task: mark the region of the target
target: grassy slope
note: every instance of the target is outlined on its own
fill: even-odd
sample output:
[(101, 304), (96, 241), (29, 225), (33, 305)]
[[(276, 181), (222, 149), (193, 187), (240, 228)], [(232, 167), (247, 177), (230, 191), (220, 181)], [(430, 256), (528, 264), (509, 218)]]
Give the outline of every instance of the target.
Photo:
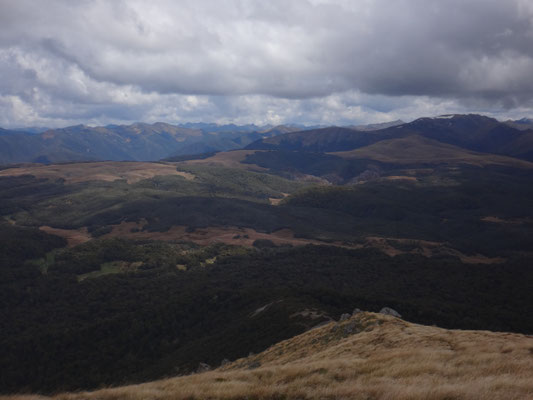
[(386, 140), (364, 147), (355, 150), (331, 153), (330, 154), (346, 158), (371, 159), (387, 163), (411, 164), (416, 163), (446, 163), (453, 164), (462, 163), (483, 166), (493, 164), (518, 167), (521, 168), (533, 168), (533, 163), (509, 157), (484, 153), (479, 153), (441, 142), (415, 135), (402, 138)]
[[(207, 198), (217, 197), (242, 199), (255, 203), (269, 203), (270, 198), (283, 198), (286, 193), (290, 193), (305, 186), (280, 177), (254, 172), (222, 167), (213, 168), (206, 166), (182, 166), (176, 172), (176, 166), (152, 163), (105, 163), (109, 168), (103, 168), (103, 163), (85, 163), (26, 168), (14, 168), (2, 171), (5, 175), (0, 177), (0, 214), (11, 215), (20, 225), (48, 225), (58, 228), (77, 228), (90, 225), (89, 221), (104, 212), (115, 212), (128, 204), (141, 203), (149, 203), (151, 208), (157, 203), (192, 196)], [(131, 164), (147, 165), (152, 169), (150, 178), (139, 180), (139, 176), (147, 178), (144, 169), (131, 171)], [(87, 180), (83, 182), (82, 175), (84, 168), (88, 175)], [(19, 173), (21, 171), (37, 175), (37, 178)], [(142, 210), (139, 210), (138, 218), (143, 217)], [(39, 175), (46, 170), (47, 175)]]
[[(456, 331), (412, 324), (393, 317), (369, 313), (360, 313), (340, 323), (331, 323), (275, 345), (260, 354), (241, 359), (213, 371), (143, 384), (96, 391), (55, 395), (53, 400), (71, 400), (92, 399), (96, 400), (169, 399), (355, 399), (533, 399), (533, 337), (524, 335), (478, 331)], [(24, 400), (37, 399), (32, 396), (6, 396), (2, 400)]]

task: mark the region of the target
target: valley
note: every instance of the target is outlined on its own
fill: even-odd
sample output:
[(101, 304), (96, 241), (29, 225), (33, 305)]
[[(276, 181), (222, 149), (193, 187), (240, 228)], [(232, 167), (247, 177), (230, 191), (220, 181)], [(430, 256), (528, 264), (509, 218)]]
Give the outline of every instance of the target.
[[(198, 138), (198, 153), (153, 153), (157, 159), (102, 153), (94, 145), (84, 158), (56, 158), (65, 162), (7, 163), (0, 168), (0, 313), (4, 327), (0, 332), (0, 390), (6, 399), (28, 399), (36, 392), (55, 399), (98, 398), (179, 398), (175, 388), (183, 388), (183, 398), (341, 398), (351, 392), (362, 398), (471, 398), (477, 390), (495, 399), (505, 391), (512, 398), (526, 398), (529, 394), (533, 291), (533, 164), (528, 152), (530, 132), (483, 116), (457, 115), (355, 129), (334, 127), (303, 130), (288, 128), (227, 128), (136, 124), (103, 128), (76, 127), (39, 134), (49, 141), (68, 135), (117, 135), (141, 142), (170, 136)], [(208, 148), (201, 143), (205, 129), (232, 137), (233, 146)], [(392, 307), (402, 315), (402, 320), (376, 313), (384, 307)], [(341, 322), (332, 322), (356, 308), (366, 311)], [(194, 374), (204, 363), (216, 370)]]

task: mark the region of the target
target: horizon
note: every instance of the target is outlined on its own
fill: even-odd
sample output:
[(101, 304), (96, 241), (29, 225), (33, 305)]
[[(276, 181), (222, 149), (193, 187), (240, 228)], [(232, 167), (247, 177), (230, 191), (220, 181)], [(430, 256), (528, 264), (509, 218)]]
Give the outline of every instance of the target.
[(183, 127), (186, 125), (194, 125), (198, 124), (207, 125), (215, 125), (219, 127), (233, 125), (238, 127), (249, 126), (254, 126), (261, 129), (262, 128), (271, 129), (279, 126), (294, 127), (301, 127), (305, 129), (318, 129), (336, 126), (337, 127), (347, 127), (345, 128), (360, 126), (385, 124), (400, 121), (404, 124), (410, 123), (422, 118), (437, 118), (450, 115), (458, 115), (462, 116), (471, 115), (476, 115), (493, 118), (502, 123), (508, 121), (533, 120), (527, 115), (513, 119), (509, 118), (503, 119), (497, 118), (487, 114), (471, 113), (463, 113), (443, 114), (428, 116), (422, 116), (409, 120), (402, 119), (390, 120), (386, 120), (375, 122), (360, 124), (311, 124), (288, 122), (275, 125), (271, 124), (260, 124), (252, 122), (239, 124), (233, 122), (221, 123), (213, 121), (190, 121), (178, 122), (156, 121), (151, 122), (143, 121), (132, 121), (125, 123), (111, 123), (103, 125), (84, 123), (70, 125), (56, 126), (16, 126), (12, 127), (0, 125), (2, 129), (19, 131), (24, 132), (24, 129), (33, 130), (47, 130), (64, 129), (81, 126), (91, 128), (105, 128), (113, 126), (131, 126), (137, 124), (155, 125), (161, 123), (174, 126)]

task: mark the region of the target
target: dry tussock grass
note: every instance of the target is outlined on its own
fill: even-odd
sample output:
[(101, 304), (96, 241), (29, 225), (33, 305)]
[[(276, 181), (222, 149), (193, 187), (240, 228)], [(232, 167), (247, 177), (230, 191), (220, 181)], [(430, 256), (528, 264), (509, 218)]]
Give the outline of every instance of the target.
[(38, 178), (59, 179), (64, 179), (67, 184), (91, 181), (113, 181), (121, 179), (126, 179), (129, 184), (133, 183), (156, 176), (179, 175), (188, 180), (192, 180), (196, 177), (191, 173), (176, 171), (176, 165), (171, 163), (141, 162), (122, 162), (106, 161), (104, 162), (86, 162), (63, 164), (41, 165), (32, 165), (7, 169), (0, 171), (0, 176), (11, 176), (32, 175)]
[[(227, 400), (250, 399), (376, 399), (396, 400), (429, 399), (439, 400), (462, 399), (533, 399), (533, 337), (524, 335), (478, 331), (453, 331), (413, 324), (391, 317), (368, 313), (360, 313), (345, 322), (329, 324), (273, 346), (261, 354), (238, 360), (214, 371), (158, 381), (150, 383), (82, 393), (62, 394), (53, 397), (54, 400), (124, 400), (159, 399), (164, 400), (223, 399)], [(3, 400), (44, 400), (34, 396), (10, 396)]]
[(435, 162), (453, 164), (468, 164), (482, 167), (488, 165), (502, 165), (528, 169), (533, 168), (533, 163), (511, 157), (470, 151), (460, 147), (444, 143), (416, 135), (413, 135), (405, 137), (380, 141), (371, 145), (353, 150), (329, 153), (340, 157), (349, 159), (353, 158), (372, 159), (383, 162), (387, 162), (400, 164), (423, 163), (433, 163)]

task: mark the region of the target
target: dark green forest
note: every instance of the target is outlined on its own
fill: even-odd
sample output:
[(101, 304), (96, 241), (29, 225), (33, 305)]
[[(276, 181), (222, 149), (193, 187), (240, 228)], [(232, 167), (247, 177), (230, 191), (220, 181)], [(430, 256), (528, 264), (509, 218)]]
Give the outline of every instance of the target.
[[(232, 360), (264, 349), (274, 343), (302, 332), (315, 324), (357, 308), (375, 311), (386, 305), (398, 310), (406, 320), (450, 328), (479, 329), (533, 333), (533, 324), (529, 306), (533, 300), (531, 259), (517, 258), (503, 264), (466, 266), (455, 258), (428, 259), (422, 256), (406, 255), (391, 258), (374, 249), (353, 250), (324, 246), (288, 247), (258, 246), (252, 249), (220, 245), (201, 247), (186, 243), (135, 242), (118, 239), (93, 241), (73, 248), (56, 249), (45, 270), (35, 257), (44, 257), (53, 248), (64, 244), (58, 238), (32, 230), (4, 227), (7, 237), (24, 238), (25, 247), (2, 246), (2, 259), (0, 296), (2, 328), (0, 332), (1, 353), (0, 360), (2, 392), (30, 391), (49, 392), (137, 382), (194, 371), (200, 361), (217, 367), (224, 358)], [(111, 274), (81, 277), (107, 263), (118, 261), (138, 264), (136, 268), (118, 270)], [(323, 318), (311, 321), (297, 313), (310, 309), (322, 312)]]

